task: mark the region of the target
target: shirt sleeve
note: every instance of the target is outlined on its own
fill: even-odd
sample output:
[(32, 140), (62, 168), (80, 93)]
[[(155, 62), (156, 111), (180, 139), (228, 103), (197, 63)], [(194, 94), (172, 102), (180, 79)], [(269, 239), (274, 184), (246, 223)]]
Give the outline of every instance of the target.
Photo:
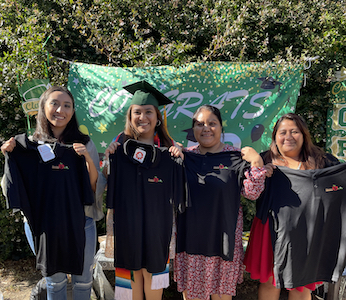
[(244, 173), (245, 177), (244, 182), (243, 180), (243, 185), (241, 194), (245, 197), (250, 200), (255, 200), (260, 196), (264, 189), (265, 184), (266, 173), (266, 169), (263, 167), (252, 167)]
[(5, 163), (4, 174), (1, 181), (2, 191), (6, 199), (6, 208), (13, 208), (22, 209), (21, 200), (22, 199), (24, 203), (28, 203), (28, 198), (26, 194), (23, 189), (24, 185), (16, 164), (15, 159), (10, 158), (11, 154), (6, 153), (5, 158)]
[[(87, 168), (86, 161), (84, 156), (81, 156), (76, 158), (80, 158), (78, 169), (74, 171), (77, 173), (76, 178), (79, 177), (79, 183), (82, 188), (82, 198), (85, 209), (90, 208), (92, 208), (95, 202), (93, 192), (91, 187), (89, 173)], [(93, 217), (92, 215), (86, 214), (88, 216)], [(72, 149), (74, 148), (69, 148)]]
[(107, 181), (112, 183), (113, 184), (108, 184), (107, 188), (106, 203), (106, 207), (109, 209), (114, 209), (114, 205), (116, 176), (116, 158), (117, 152), (113, 153), (115, 154), (110, 154), (109, 157), (109, 162), (110, 172), (108, 176)]
[(21, 210), (23, 215), (29, 218), (31, 217), (29, 200), (29, 196), (26, 191), (24, 187), (24, 183), (19, 171), (16, 161), (14, 157), (13, 153), (6, 153), (5, 158), (5, 163), (4, 174), (1, 181), (2, 192), (5, 197), (6, 201), (6, 209), (13, 208), (13, 213)]
[(87, 150), (93, 161), (98, 173), (98, 178), (96, 182), (96, 190), (94, 194), (94, 205), (91, 207), (86, 207), (86, 215), (93, 218), (96, 221), (100, 220), (104, 217), (103, 210), (103, 196), (106, 185), (106, 179), (100, 170), (100, 161), (98, 152), (94, 143), (91, 139), (90, 140), (86, 145)]
[(174, 182), (173, 196), (173, 200), (175, 204), (175, 209), (179, 212), (181, 213), (185, 211), (186, 207), (192, 206), (190, 204), (190, 196), (188, 187), (187, 180), (184, 163), (180, 157), (179, 158), (175, 158), (175, 166), (173, 182)]

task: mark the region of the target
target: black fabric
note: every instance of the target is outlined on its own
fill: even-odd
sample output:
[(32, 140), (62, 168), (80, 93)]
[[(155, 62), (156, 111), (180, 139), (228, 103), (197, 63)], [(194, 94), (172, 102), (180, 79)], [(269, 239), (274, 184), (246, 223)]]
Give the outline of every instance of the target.
[(94, 201), (88, 173), (84, 157), (77, 155), (73, 149), (74, 148), (55, 143), (52, 147), (56, 157), (48, 162), (43, 162), (37, 149), (38, 144), (27, 139), (26, 135), (17, 135), (16, 140), (16, 146), (12, 152), (6, 154), (5, 171), (5, 185), (8, 208), (19, 208), (27, 218), (34, 236), (37, 269), (41, 270), (43, 276), (50, 276), (58, 272), (70, 273), (78, 275), (82, 274), (85, 242), (84, 227), (85, 222), (84, 205), (91, 205)]
[(243, 160), (239, 151), (232, 151), (213, 154), (211, 152), (204, 155), (187, 152), (185, 154), (185, 163), (191, 198), (191, 207), (187, 208), (184, 214), (178, 216), (177, 252), (186, 252), (189, 254), (198, 254), (208, 256), (219, 256), (225, 260), (232, 261), (233, 257), (236, 226), (240, 203), (240, 198), (245, 169), (250, 168), (250, 164)]
[[(158, 273), (164, 271), (168, 258), (170, 241), (172, 232), (173, 212), (174, 207), (180, 212), (184, 211), (189, 199), (184, 166), (181, 158), (173, 158), (166, 148), (155, 147), (132, 140), (128, 140), (122, 145), (118, 146), (116, 153), (110, 156), (110, 175), (108, 176), (107, 207), (114, 209), (115, 229), (115, 266), (131, 270), (138, 270), (145, 267), (149, 273)], [(137, 148), (145, 150), (146, 154), (144, 161), (140, 163), (132, 158)]]
[[(271, 202), (276, 200), (271, 197), (267, 197), (268, 193), (273, 194), (270, 192), (274, 184), (275, 185), (277, 183), (273, 183), (273, 178), (266, 178), (265, 185), (265, 189), (257, 200), (256, 203), (256, 217), (262, 220), (262, 223), (265, 224), (267, 220), (269, 213), (269, 207), (271, 206)], [(339, 160), (334, 156), (332, 154), (326, 153), (325, 163), (324, 167), (328, 167), (340, 164)], [(277, 174), (279, 177), (275, 178), (275, 182), (280, 182), (282, 179), (282, 184), (289, 184), (288, 179), (284, 176)], [(260, 154), (265, 164), (271, 161), (267, 161), (268, 151), (260, 153)], [(273, 238), (272, 241), (273, 243)]]
[[(273, 232), (274, 254), (274, 274), (277, 287), (293, 288), (321, 281), (337, 281), (346, 264), (346, 163), (321, 169), (311, 170), (295, 170), (284, 167), (277, 167), (272, 177), (267, 180), (267, 184), (264, 194), (269, 215), (270, 227)], [(262, 214), (263, 222), (266, 214)]]

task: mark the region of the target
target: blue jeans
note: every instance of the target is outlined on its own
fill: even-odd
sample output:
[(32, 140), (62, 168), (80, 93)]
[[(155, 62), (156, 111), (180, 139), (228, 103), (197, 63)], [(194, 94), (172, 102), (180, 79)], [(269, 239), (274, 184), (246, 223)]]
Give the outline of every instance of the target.
[[(86, 217), (85, 226), (85, 236), (86, 240), (84, 254), (84, 262), (83, 271), (82, 275), (72, 275), (73, 297), (74, 300), (90, 300), (91, 291), (93, 280), (93, 269), (94, 257), (96, 249), (96, 226), (95, 222), (92, 218)], [(47, 300), (67, 300), (67, 277), (65, 273), (57, 273), (49, 277), (46, 277), (47, 287)], [(27, 237), (30, 245), (31, 245), (28, 235)]]

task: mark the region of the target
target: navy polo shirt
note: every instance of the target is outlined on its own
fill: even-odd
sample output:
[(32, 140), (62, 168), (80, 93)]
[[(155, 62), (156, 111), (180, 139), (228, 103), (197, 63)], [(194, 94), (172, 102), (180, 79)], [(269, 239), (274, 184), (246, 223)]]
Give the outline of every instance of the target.
[(225, 260), (232, 261), (233, 259), (236, 226), (240, 203), (241, 190), (244, 177), (244, 171), (250, 167), (250, 164), (242, 159), (240, 151), (228, 151), (230, 152), (212, 153), (208, 153), (204, 155), (187, 152), (185, 153), (185, 163), (191, 198), (191, 207), (187, 208), (185, 212), (178, 217), (177, 252), (185, 252), (192, 254), (210, 256), (219, 256)]
[(56, 158), (47, 162), (43, 162), (37, 149), (38, 144), (28, 140), (27, 136), (23, 134), (15, 137), (16, 141), (16, 146), (12, 152), (6, 154), (4, 182), (8, 208), (19, 208), (27, 218), (33, 233), (35, 246), (37, 269), (41, 270), (43, 276), (50, 276), (58, 272), (81, 275), (83, 270), (85, 239), (84, 228), (85, 222), (84, 205), (91, 205), (94, 200), (87, 168), (84, 157), (77, 155), (72, 147), (54, 143), (52, 147)]
[[(149, 273), (158, 273), (164, 271), (168, 259), (170, 242), (172, 233), (173, 213), (174, 208), (180, 212), (184, 211), (189, 199), (184, 166), (181, 158), (173, 158), (167, 148), (160, 148), (138, 142), (134, 140), (128, 140), (122, 145), (118, 146), (117, 151), (110, 158), (110, 173), (108, 177), (107, 200), (107, 207), (114, 209), (115, 231), (115, 266), (131, 270), (139, 270), (145, 267)], [(141, 163), (134, 159), (137, 148), (146, 153), (144, 159)]]

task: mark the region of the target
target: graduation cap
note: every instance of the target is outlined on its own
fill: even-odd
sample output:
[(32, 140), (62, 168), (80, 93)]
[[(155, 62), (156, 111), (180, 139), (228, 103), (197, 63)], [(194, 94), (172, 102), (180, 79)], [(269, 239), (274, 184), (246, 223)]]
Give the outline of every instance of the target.
[(196, 137), (195, 139), (194, 133), (192, 128), (187, 129), (183, 130), (183, 132), (187, 132), (187, 134), (186, 139), (193, 142), (197, 142)]
[(280, 86), (282, 83), (278, 81), (277, 81), (272, 77), (263, 77), (261, 78), (257, 78), (262, 81), (263, 81), (260, 87), (263, 89), (274, 89), (276, 85), (279, 85), (279, 89), (280, 91)]
[(163, 105), (169, 104), (173, 103), (170, 99), (163, 94), (147, 82), (144, 80), (138, 82), (122, 87), (125, 89), (133, 95), (131, 102), (131, 106), (132, 104), (139, 105), (152, 105), (156, 107)]

